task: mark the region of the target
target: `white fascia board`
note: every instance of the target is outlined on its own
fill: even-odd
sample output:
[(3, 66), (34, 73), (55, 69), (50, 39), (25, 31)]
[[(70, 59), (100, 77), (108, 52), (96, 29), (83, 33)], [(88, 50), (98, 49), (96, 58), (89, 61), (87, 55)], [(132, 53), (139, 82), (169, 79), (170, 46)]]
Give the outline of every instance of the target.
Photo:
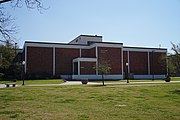
[(59, 48), (77, 48), (77, 49), (82, 48), (86, 48), (89, 46), (77, 45), (70, 45), (56, 44), (52, 44), (44, 43), (46, 44), (40, 43), (41, 44), (37, 43), (25, 43), (25, 46), (32, 47), (50, 47), (54, 48), (52, 47)]
[(124, 46), (120, 44), (115, 44), (111, 43), (113, 44), (103, 43), (95, 43), (91, 45), (90, 44), (90, 48), (97, 47), (95, 46), (100, 47), (108, 47), (121, 48)]
[(85, 45), (77, 45), (79, 44), (75, 45), (69, 44), (70, 45), (66, 44), (62, 45), (64, 44), (55, 44), (41, 43), (25, 43), (25, 46), (34, 47), (48, 47), (63, 48), (77, 48), (77, 49), (81, 48), (86, 49), (90, 49), (96, 47), (96, 46), (101, 47), (111, 47), (120, 48), (124, 47), (120, 44), (114, 44), (100, 43), (95, 43), (89, 46)]
[(167, 50), (163, 49), (157, 49), (159, 48), (155, 49), (147, 48), (146, 49), (140, 48), (123, 48), (123, 51), (129, 51), (142, 52), (167, 52)]
[(84, 62), (96, 62), (97, 60), (97, 58), (77, 58), (72, 60), (74, 61), (72, 62), (79, 62), (77, 61)]

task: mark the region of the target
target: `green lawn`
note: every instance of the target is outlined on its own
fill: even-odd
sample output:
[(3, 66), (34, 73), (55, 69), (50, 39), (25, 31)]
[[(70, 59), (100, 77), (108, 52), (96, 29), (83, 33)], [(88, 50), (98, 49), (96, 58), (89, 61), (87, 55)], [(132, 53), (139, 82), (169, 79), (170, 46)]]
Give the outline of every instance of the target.
[(171, 80), (180, 80), (180, 77), (171, 77)]
[[(63, 80), (57, 79), (49, 79), (47, 80), (26, 80), (24, 81), (25, 85), (30, 84), (58, 84), (63, 83)], [(9, 80), (5, 81), (0, 81), (0, 84), (11, 83), (13, 82), (11, 81), (7, 81)], [(24, 82), (22, 80), (18, 80), (17, 79), (16, 84), (21, 84)]]
[(165, 83), (163, 84), (154, 85), (150, 84), (146, 84), (142, 86), (120, 85), (115, 84), (111, 85), (101, 86), (101, 84), (97, 85), (73, 85), (63, 86), (41, 87), (25, 87), (27, 86), (12, 88), (0, 88), (0, 119), (5, 120), (11, 119), (20, 120), (59, 120), (145, 120), (180, 120), (180, 83)]

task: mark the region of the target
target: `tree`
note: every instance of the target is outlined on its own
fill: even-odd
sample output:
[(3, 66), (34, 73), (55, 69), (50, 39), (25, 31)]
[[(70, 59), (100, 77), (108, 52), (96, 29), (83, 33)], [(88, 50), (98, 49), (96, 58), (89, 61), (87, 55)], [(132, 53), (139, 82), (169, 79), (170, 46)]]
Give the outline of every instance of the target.
[(12, 42), (14, 39), (13, 35), (16, 33), (16, 27), (14, 23), (14, 20), (11, 15), (10, 15), (3, 10), (3, 7), (0, 7), (0, 38), (1, 36), (0, 41), (3, 42)]
[(15, 52), (16, 54), (15, 49), (12, 44), (8, 43), (4, 44), (6, 45), (1, 44), (0, 47), (0, 67), (5, 69), (9, 67), (13, 61), (14, 60), (15, 54)]
[(178, 44), (177, 45), (171, 42), (172, 46), (172, 50), (175, 52), (173, 53), (170, 54), (170, 53), (166, 56), (162, 56), (161, 59), (161, 61), (166, 62), (168, 67), (168, 75), (172, 76), (173, 74), (173, 76), (176, 75), (180, 75), (180, 43)]
[(174, 66), (174, 70), (176, 74), (180, 74), (180, 43), (178, 44), (177, 45), (171, 42), (172, 46), (172, 49), (174, 52), (175, 53), (170, 55), (171, 59), (170, 61), (173, 65)]
[(104, 75), (108, 74), (108, 72), (109, 74), (111, 69), (110, 65), (105, 62), (101, 63), (99, 63), (95, 68), (98, 72), (101, 76), (102, 74), (102, 81), (104, 87)]
[(0, 4), (3, 3), (10, 1), (11, 0), (0, 0)]
[[(24, 6), (25, 6), (30, 9), (36, 9), (41, 12), (42, 9), (46, 9), (43, 7), (42, 0), (0, 0), (0, 73), (2, 72), (6, 74), (7, 75), (12, 75), (14, 74), (15, 79), (18, 67), (16, 64), (16, 62), (14, 60), (16, 56), (16, 39), (13, 35), (17, 33), (17, 28), (15, 24), (14, 25), (14, 20), (15, 20), (6, 10), (4, 4), (9, 4), (14, 8), (20, 8)], [(14, 44), (15, 42), (15, 46), (13, 46)]]
[[(162, 67), (164, 67), (165, 70), (165, 71), (169, 72), (166, 74), (171, 75), (174, 73), (175, 69), (174, 64), (172, 62), (172, 55), (170, 54), (166, 54), (168, 55), (162, 55), (159, 60), (160, 60), (161, 63), (164, 63), (164, 64), (162, 64)], [(168, 67), (165, 67), (163, 66), (167, 66)], [(165, 63), (167, 65), (164, 65)]]
[(15, 74), (17, 70), (16, 63), (15, 65), (14, 59), (17, 53), (15, 48), (14, 47), (11, 43), (7, 43), (3, 44), (0, 44), (0, 73), (5, 75), (6, 78), (10, 78), (11, 75), (11, 79), (14, 75), (14, 79), (16, 77)]

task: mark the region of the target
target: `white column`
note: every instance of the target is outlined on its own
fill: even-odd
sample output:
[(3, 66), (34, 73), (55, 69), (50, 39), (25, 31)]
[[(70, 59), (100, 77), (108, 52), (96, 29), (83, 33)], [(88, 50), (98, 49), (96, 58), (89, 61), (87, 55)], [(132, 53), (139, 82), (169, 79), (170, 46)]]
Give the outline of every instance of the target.
[(150, 75), (150, 62), (149, 51), (148, 54), (148, 75)]
[(81, 58), (81, 47), (79, 50), (80, 54), (79, 52)]
[(130, 73), (130, 64), (129, 55), (129, 51), (127, 51), (128, 59), (128, 73)]
[(73, 67), (72, 65), (73, 72), (73, 76), (74, 74), (74, 63), (73, 61)]
[(121, 62), (122, 66), (121, 64), (122, 72), (122, 76), (123, 74), (123, 69), (124, 71), (123, 66), (123, 48), (121, 48)]
[(25, 68), (24, 66), (25, 73), (26, 75), (27, 69), (27, 47), (25, 43)]
[(53, 75), (55, 75), (55, 61), (56, 63), (55, 58), (56, 60), (55, 55), (55, 47), (53, 47)]
[(78, 61), (78, 75), (80, 75), (80, 61)]
[[(168, 62), (169, 62), (167, 58), (166, 59), (166, 71), (167, 71), (166, 75), (169, 75), (169, 69)], [(166, 57), (168, 55), (166, 51)]]
[[(97, 59), (96, 64), (96, 68), (98, 65), (98, 48), (97, 45), (95, 50), (96, 52), (96, 57)], [(96, 69), (96, 75), (98, 75), (98, 69)]]

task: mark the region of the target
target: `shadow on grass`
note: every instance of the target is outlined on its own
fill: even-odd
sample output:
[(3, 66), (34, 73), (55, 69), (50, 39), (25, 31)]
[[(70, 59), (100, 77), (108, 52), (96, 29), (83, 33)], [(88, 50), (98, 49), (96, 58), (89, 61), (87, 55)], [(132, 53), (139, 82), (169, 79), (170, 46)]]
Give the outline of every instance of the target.
[(107, 85), (101, 85), (97, 84), (99, 85), (89, 85), (85, 87), (105, 87)]
[(85, 86), (87, 87), (114, 87), (118, 86), (131, 85), (129, 84), (104, 84), (106, 85), (99, 84), (95, 85), (97, 84), (92, 85), (94, 84), (90, 85)]
[(170, 91), (174, 94), (179, 94), (180, 96), (180, 89), (178, 90)]

